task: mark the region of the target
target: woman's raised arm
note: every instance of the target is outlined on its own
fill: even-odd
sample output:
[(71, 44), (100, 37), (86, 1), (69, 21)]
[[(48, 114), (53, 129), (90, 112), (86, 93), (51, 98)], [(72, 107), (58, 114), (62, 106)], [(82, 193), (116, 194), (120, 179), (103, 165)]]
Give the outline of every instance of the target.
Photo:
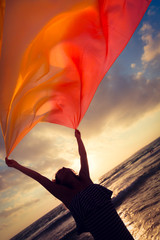
[(83, 176), (85, 177), (89, 177), (90, 179), (89, 168), (87, 156), (87, 154), (85, 148), (85, 147), (81, 138), (81, 134), (79, 130), (76, 129), (75, 132), (75, 136), (77, 140), (79, 153), (80, 156), (81, 166), (80, 170), (79, 175), (83, 177)]
[(65, 196), (69, 194), (68, 190), (65, 186), (59, 185), (53, 182), (44, 176), (37, 172), (28, 168), (23, 166), (14, 160), (10, 160), (7, 158), (5, 158), (6, 164), (9, 166), (7, 167), (12, 167), (18, 170), (28, 176), (32, 178), (41, 184), (47, 190), (53, 195), (60, 200), (65, 204), (66, 199)]

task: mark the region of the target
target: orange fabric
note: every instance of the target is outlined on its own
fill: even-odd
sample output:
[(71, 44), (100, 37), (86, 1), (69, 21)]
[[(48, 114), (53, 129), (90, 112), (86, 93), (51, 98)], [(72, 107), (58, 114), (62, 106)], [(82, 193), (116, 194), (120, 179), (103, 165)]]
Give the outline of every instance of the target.
[(63, 125), (73, 128), (77, 128), (87, 109), (101, 80), (128, 42), (146, 10), (150, 2), (146, 0), (68, 0), (49, 1), (51, 0), (17, 0), (13, 1), (7, 0), (6, 4), (3, 31), (3, 36), (0, 67), (0, 117), (3, 135), (6, 146), (6, 153), (8, 157), (20, 140), (40, 121), (49, 122)]
[(4, 19), (5, 5), (5, 0), (0, 0), (0, 55), (1, 53), (2, 40), (3, 30), (3, 25)]

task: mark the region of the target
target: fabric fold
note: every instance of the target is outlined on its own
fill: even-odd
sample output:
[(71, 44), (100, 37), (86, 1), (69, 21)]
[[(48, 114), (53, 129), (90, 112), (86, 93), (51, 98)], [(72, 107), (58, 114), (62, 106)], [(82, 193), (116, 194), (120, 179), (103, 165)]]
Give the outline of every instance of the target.
[(47, 122), (59, 124), (72, 128), (77, 128), (85, 114), (100, 82), (113, 63), (125, 47), (135, 30), (149, 5), (150, 1), (144, 0), (67, 0), (52, 1), (38, 0), (24, 0), (6, 1), (6, 7), (3, 0), (0, 6), (0, 13), (1, 39), (2, 45), (0, 63), (0, 120), (6, 148), (6, 155), (9, 156), (15, 147), (28, 132), (39, 122)]

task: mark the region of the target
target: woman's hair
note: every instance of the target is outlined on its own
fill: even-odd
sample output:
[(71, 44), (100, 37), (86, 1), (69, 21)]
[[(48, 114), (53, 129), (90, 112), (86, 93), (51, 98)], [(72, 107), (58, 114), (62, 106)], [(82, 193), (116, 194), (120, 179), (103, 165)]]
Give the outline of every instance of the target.
[[(58, 178), (57, 174), (59, 170), (58, 170), (56, 174), (55, 175), (55, 179), (53, 181), (57, 184), (61, 184), (60, 180)], [(77, 178), (79, 181), (79, 177), (73, 169), (70, 169), (76, 179)], [(72, 188), (72, 185), (68, 183), (64, 183), (63, 185), (67, 187)]]
[(55, 175), (55, 182), (58, 184), (60, 184), (60, 180), (58, 179), (57, 172)]

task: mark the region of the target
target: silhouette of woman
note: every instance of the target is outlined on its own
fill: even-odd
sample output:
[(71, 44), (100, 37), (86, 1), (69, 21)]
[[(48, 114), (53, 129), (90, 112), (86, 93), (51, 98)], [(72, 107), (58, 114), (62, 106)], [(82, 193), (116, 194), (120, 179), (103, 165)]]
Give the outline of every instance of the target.
[(70, 210), (76, 222), (77, 228), (78, 233), (87, 232), (91, 233), (95, 240), (133, 240), (133, 238), (127, 229), (119, 216), (116, 211), (112, 203), (111, 198), (112, 192), (106, 188), (98, 184), (94, 184), (90, 178), (89, 169), (86, 151), (84, 145), (82, 141), (80, 132), (76, 128), (75, 132), (75, 136), (77, 140), (80, 158), (81, 165), (79, 175), (76, 175), (72, 169), (66, 168), (62, 168), (56, 173), (54, 182), (52, 181), (37, 172), (23, 166), (18, 163), (14, 160), (10, 160), (6, 158), (6, 163), (9, 167), (13, 167), (37, 181), (53, 195), (64, 203), (66, 207)]

